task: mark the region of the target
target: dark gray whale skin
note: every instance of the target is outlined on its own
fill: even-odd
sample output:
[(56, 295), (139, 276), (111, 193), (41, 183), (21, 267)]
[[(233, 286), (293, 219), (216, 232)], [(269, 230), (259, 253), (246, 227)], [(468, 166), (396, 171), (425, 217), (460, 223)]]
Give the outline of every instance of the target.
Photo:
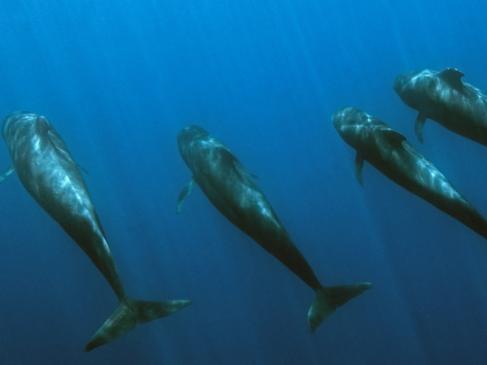
[(356, 170), (357, 178), (361, 183), (361, 172), (364, 160), (368, 162), (390, 179), (409, 191), (425, 200), (459, 221), (483, 237), (487, 239), (487, 220), (464, 198), (455, 189), (447, 179), (434, 165), (412, 147), (402, 135), (392, 129), (382, 121), (356, 108), (346, 108), (336, 112), (332, 119), (335, 127), (342, 138), (357, 151), (356, 160)]
[[(371, 283), (362, 283), (353, 285), (328, 288), (322, 286), (309, 264), (294, 244), (265, 196), (260, 190), (252, 177), (228, 148), (202, 128), (194, 125), (183, 129), (178, 136), (178, 144), (181, 155), (193, 174), (193, 178), (213, 205), (232, 223), (252, 238), (269, 253), (275, 257), (312, 289), (316, 292), (317, 298), (308, 312), (308, 321), (312, 330), (316, 329), (322, 321), (338, 307), (370, 287)], [(180, 196), (180, 203), (188, 193), (187, 188)]]
[(442, 71), (425, 70), (397, 76), (394, 82), (394, 90), (407, 105), (419, 112), (416, 122), (415, 130), (419, 140), (423, 142), (423, 134), (422, 130), (425, 122), (428, 118), (437, 122), (451, 131), (483, 145), (487, 146), (487, 96), (483, 94), (481, 90), (462, 80), (464, 74), (456, 68), (448, 68)]
[(69, 152), (64, 142), (46, 118), (37, 114), (20, 112), (12, 114), (6, 118), (3, 129), (3, 136), (7, 144), (15, 170), (23, 186), (41, 207), (52, 217), (89, 257), (108, 282), (121, 303), (115, 312), (96, 333), (86, 347), (87, 352), (120, 336), (140, 323), (168, 315), (190, 303), (186, 301), (146, 302), (128, 299), (119, 277), (103, 230), (79, 168)]
[(126, 295), (121, 282), (116, 271), (113, 259), (99, 220), (80, 171), (77, 165), (73, 160), (64, 142), (44, 117), (33, 114), (19, 114), (8, 117), (4, 125), (3, 134), (8, 146), (15, 170), (21, 182), (29, 193), (50, 216), (61, 225), (66, 232), (83, 250), (90, 258), (109, 283), (119, 300), (125, 299)]

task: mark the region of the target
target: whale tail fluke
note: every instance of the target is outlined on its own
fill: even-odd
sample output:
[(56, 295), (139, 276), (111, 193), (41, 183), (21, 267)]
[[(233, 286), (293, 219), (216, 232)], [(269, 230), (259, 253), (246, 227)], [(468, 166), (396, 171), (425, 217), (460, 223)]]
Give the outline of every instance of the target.
[(316, 291), (316, 297), (308, 312), (308, 321), (311, 331), (314, 332), (327, 317), (334, 313), (337, 308), (347, 303), (347, 302), (361, 294), (372, 286), (372, 283), (367, 282), (352, 285), (328, 287), (323, 287), (317, 290)]
[(138, 324), (147, 322), (170, 315), (182, 309), (192, 303), (188, 300), (177, 300), (158, 302), (127, 300), (121, 301), (118, 307), (98, 330), (87, 344), (84, 351), (90, 351), (111, 341), (123, 335), (132, 329)]

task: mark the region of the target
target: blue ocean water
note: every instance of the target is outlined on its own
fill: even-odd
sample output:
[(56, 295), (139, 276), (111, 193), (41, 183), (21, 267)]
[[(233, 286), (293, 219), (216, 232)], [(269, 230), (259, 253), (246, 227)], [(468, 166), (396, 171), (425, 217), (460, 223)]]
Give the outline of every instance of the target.
[[(23, 109), (47, 115), (66, 142), (79, 164), (87, 171), (86, 179), (127, 290), (133, 296), (146, 299), (192, 299), (192, 306), (170, 317), (140, 327), (115, 342), (86, 354), (83, 345), (117, 305), (111, 290), (89, 260), (48, 215), (37, 206), (14, 176), (0, 185), (0, 241), (2, 245), (0, 260), (0, 364), (483, 364), (487, 362), (487, 246), (484, 240), (451, 218), (397, 186), (366, 164), (363, 189), (354, 179), (354, 152), (342, 141), (331, 124), (331, 113), (344, 106), (357, 106), (385, 120), (435, 163), (477, 208), (487, 215), (487, 150), (430, 122), (425, 126), (425, 145), (418, 144), (414, 136), (415, 113), (404, 105), (391, 88), (395, 76), (405, 71), (426, 68), (459, 67), (469, 82), (487, 90), (484, 55), (487, 48), (486, 3), (482, 1), (360, 1), (276, 0), (244, 1), (107, 0), (67, 1), (8, 0), (0, 2), (0, 114)], [(254, 174), (297, 245), (323, 281), (329, 285), (373, 281), (374, 288), (339, 310), (313, 335), (308, 330), (305, 316), (314, 294), (277, 261), (228, 223), (196, 188), (179, 216), (175, 213), (178, 193), (191, 176), (178, 153), (175, 135), (189, 123), (199, 123), (228, 145)], [(0, 166), (10, 167), (6, 148), (0, 154)]]

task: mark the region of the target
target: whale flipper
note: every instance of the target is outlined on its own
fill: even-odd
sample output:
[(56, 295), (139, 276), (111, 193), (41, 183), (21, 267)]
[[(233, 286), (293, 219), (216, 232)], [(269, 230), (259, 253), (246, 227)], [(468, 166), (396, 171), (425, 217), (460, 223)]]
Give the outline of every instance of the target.
[(462, 80), (463, 75), (464, 77), (464, 73), (459, 70), (455, 68), (447, 68), (439, 73), (439, 76), (449, 84), (456, 89), (460, 91), (462, 91), (464, 87)]
[(2, 183), (7, 178), (15, 172), (15, 169), (12, 167), (10, 168), (2, 174), (0, 176), (0, 183)]
[(325, 319), (335, 312), (337, 308), (345, 304), (355, 297), (361, 294), (372, 286), (372, 284), (368, 282), (358, 283), (358, 284), (342, 286), (328, 287), (323, 287), (317, 290), (316, 291), (316, 297), (308, 312), (308, 323), (312, 332), (314, 332)]
[(355, 173), (357, 180), (362, 187), (363, 185), (363, 179), (362, 172), (364, 163), (364, 159), (362, 155), (361, 155), (357, 152), (355, 159)]
[(424, 139), (423, 138), (423, 128), (427, 118), (426, 117), (423, 113), (419, 113), (416, 120), (415, 127), (415, 133), (420, 143), (423, 143)]
[(85, 347), (85, 351), (90, 351), (97, 347), (101, 346), (121, 336), (132, 329), (138, 324), (145, 323), (163, 317), (170, 315), (182, 309), (192, 303), (188, 300), (176, 300), (160, 302), (126, 300), (121, 302), (117, 309), (113, 313), (98, 330), (90, 340)]
[(183, 188), (178, 196), (177, 211), (178, 215), (182, 210), (182, 209), (184, 202), (188, 196), (189, 196), (192, 191), (194, 187), (194, 179), (192, 178)]

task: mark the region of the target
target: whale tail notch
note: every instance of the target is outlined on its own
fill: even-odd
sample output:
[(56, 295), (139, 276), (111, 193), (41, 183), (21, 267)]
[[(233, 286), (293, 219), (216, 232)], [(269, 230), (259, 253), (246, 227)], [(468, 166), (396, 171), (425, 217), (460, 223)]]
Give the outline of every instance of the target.
[(316, 330), (325, 319), (335, 312), (337, 308), (345, 304), (352, 299), (358, 296), (373, 286), (369, 281), (357, 284), (331, 287), (323, 287), (317, 290), (316, 291), (316, 297), (308, 312), (308, 323), (312, 332)]
[(84, 348), (88, 352), (98, 347), (108, 343), (117, 338), (123, 335), (132, 329), (138, 324), (145, 323), (157, 319), (168, 316), (182, 309), (192, 303), (188, 300), (175, 300), (159, 302), (141, 301), (127, 299), (120, 302), (119, 306), (97, 331)]

